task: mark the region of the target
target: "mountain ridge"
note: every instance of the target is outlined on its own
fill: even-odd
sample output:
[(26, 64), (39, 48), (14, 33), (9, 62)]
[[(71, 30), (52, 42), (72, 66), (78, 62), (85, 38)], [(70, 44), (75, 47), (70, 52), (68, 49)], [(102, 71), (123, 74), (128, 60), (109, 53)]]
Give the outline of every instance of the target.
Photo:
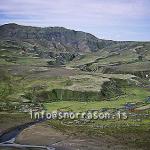
[[(128, 54), (136, 55), (136, 59), (140, 58), (149, 57), (150, 49), (150, 42), (118, 41), (114, 41), (110, 40), (100, 39), (93, 35), (85, 32), (72, 30), (62, 27), (41, 27), (25, 26), (12, 23), (9, 24), (5, 24), (0, 26), (0, 49), (3, 50), (3, 49), (11, 51), (16, 51), (16, 49), (21, 56), (26, 56), (37, 57), (47, 59), (53, 59), (49, 61), (49, 65), (56, 64), (61, 64), (63, 65), (75, 59), (80, 64), (88, 64), (92, 61), (95, 65), (99, 59), (103, 57), (108, 57), (112, 58), (116, 55), (118, 56), (125, 55), (125, 58), (129, 57)], [(91, 53), (90, 58), (86, 53)], [(117, 62), (118, 64), (118, 60), (114, 60)], [(119, 57), (116, 58), (119, 59)]]
[(24, 26), (13, 23), (9, 23), (11, 24), (5, 24), (0, 26), (0, 39), (3, 40), (14, 40), (19, 41), (25, 42), (23, 41), (32, 42), (30, 43), (35, 42), (35, 44), (40, 46), (42, 41), (45, 45), (42, 44), (43, 47), (50, 50), (50, 49), (54, 50), (56, 47), (56, 49), (60, 49), (60, 51), (68, 51), (87, 52), (94, 52), (99, 50), (105, 47), (116, 43), (115, 41), (109, 40), (100, 39), (93, 35), (92, 34), (80, 31), (71, 30), (63, 27), (42, 27)]

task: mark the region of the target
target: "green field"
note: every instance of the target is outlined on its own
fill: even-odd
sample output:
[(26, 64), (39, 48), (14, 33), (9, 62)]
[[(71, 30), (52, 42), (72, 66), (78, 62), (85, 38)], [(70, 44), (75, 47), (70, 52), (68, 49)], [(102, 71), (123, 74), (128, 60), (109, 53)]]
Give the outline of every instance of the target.
[[(55, 134), (59, 131), (63, 134), (72, 137), (84, 136), (84, 138), (103, 139), (103, 138), (108, 139), (115, 145), (114, 139), (121, 144), (129, 146), (129, 148), (140, 148), (144, 150), (145, 147), (149, 148), (150, 144), (150, 133), (150, 119), (148, 115), (144, 118), (138, 116), (146, 114), (150, 114), (150, 104), (149, 100), (150, 96), (150, 58), (149, 45), (148, 43), (132, 42), (114, 44), (114, 45), (103, 48), (96, 52), (76, 53), (72, 54), (64, 51), (59, 53), (59, 48), (57, 53), (47, 53), (47, 49), (41, 46), (35, 48), (34, 43), (30, 42), (12, 43), (10, 41), (4, 42), (4, 41), (0, 43), (0, 123), (0, 132), (21, 124), (31, 121), (29, 113), (31, 110), (40, 112), (44, 110), (47, 112), (59, 111), (76, 112), (91, 112), (97, 110), (101, 112), (108, 112), (113, 113), (119, 111), (127, 113), (130, 117), (125, 120), (111, 119), (113, 120), (97, 120), (79, 119), (73, 120), (69, 119), (59, 120), (48, 120), (41, 124), (40, 125), (41, 131), (38, 131), (42, 134), (43, 129), (52, 128), (56, 129)], [(48, 62), (55, 60), (53, 65)], [(127, 108), (128, 104), (130, 106), (135, 106), (132, 108)], [(31, 135), (33, 141), (37, 138)], [(28, 129), (24, 131), (26, 136)], [(34, 129), (33, 133), (34, 133), (39, 132)], [(142, 59), (138, 56), (142, 55)]]

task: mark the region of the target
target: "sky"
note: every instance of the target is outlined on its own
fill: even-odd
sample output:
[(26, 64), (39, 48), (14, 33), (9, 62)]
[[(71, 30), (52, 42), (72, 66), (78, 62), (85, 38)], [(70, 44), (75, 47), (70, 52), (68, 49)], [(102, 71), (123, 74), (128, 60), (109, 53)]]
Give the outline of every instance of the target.
[(150, 0), (0, 0), (0, 24), (13, 23), (24, 25), (38, 26), (42, 27), (55, 26), (65, 27), (71, 29), (88, 32), (96, 36), (101, 39), (121, 40), (130, 41), (150, 41)]

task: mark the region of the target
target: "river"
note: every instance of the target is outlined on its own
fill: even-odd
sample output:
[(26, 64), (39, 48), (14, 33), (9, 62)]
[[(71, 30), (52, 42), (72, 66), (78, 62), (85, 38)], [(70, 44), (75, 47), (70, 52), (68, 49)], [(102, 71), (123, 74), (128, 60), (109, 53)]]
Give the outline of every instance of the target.
[(19, 144), (15, 143), (15, 140), (18, 134), (25, 129), (31, 126), (37, 124), (35, 123), (39, 123), (45, 121), (45, 119), (42, 119), (35, 121), (23, 124), (24, 125), (20, 125), (10, 129), (0, 135), (0, 150), (3, 146), (3, 149), (4, 150), (4, 148), (9, 148), (7, 147), (16, 148), (22, 149), (26, 148), (26, 149), (30, 148), (30, 149), (31, 150), (31, 148), (35, 148), (33, 149), (37, 148), (37, 149), (41, 148), (39, 149), (55, 150), (55, 148), (49, 146), (31, 145), (27, 145)]

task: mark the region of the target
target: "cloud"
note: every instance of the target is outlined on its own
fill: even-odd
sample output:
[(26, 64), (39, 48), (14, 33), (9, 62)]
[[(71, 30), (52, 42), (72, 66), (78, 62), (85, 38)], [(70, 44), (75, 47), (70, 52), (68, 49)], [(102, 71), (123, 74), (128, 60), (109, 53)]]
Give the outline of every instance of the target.
[(99, 30), (104, 27), (107, 28), (122, 27), (122, 30), (124, 30), (124, 27), (131, 27), (144, 26), (150, 22), (144, 20), (149, 20), (150, 16), (149, 6), (150, 2), (147, 0), (123, 0), (125, 1), (117, 0), (5, 0), (0, 2), (0, 12), (1, 16), (0, 23), (10, 22), (14, 22), (24, 24), (34, 25), (41, 26), (63, 26), (67, 27), (82, 30), (80, 29), (88, 30), (90, 33), (92, 30), (96, 33), (95, 29)]
[(27, 16), (25, 15), (37, 16), (41, 17), (48, 18), (54, 15), (58, 17), (58, 18), (63, 17), (70, 19), (73, 18), (70, 16), (77, 17), (89, 17), (100, 18), (104, 16), (104, 17), (109, 18), (109, 16), (120, 17), (127, 17), (132, 18), (137, 17), (141, 17), (147, 14), (146, 11), (150, 9), (148, 9), (144, 8), (146, 7), (144, 1), (134, 0), (127, 1), (107, 0), (100, 0), (102, 1), (94, 0), (54, 0), (56, 1), (50, 0), (6, 0), (1, 2), (0, 9), (1, 11), (9, 15), (22, 15)]

